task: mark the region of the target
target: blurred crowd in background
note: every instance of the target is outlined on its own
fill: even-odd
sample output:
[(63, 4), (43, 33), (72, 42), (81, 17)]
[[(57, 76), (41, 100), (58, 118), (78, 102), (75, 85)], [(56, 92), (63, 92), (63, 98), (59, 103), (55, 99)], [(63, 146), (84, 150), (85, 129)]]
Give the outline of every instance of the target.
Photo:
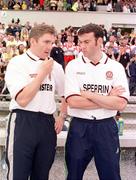
[[(113, 59), (119, 62), (123, 65), (130, 84), (130, 95), (134, 95), (135, 90), (136, 86), (136, 34), (133, 29), (131, 33), (122, 31), (122, 29), (118, 28), (117, 29), (111, 28), (108, 30), (105, 29), (104, 25), (100, 25), (103, 29), (104, 34), (102, 50), (106, 53), (108, 57)], [(7, 65), (11, 58), (17, 55), (20, 55), (26, 51), (29, 47), (29, 33), (32, 27), (29, 21), (22, 25), (18, 17), (16, 20), (12, 19), (10, 23), (6, 26), (0, 22), (0, 76), (0, 80), (4, 80), (4, 76), (6, 69)], [(56, 38), (52, 46), (52, 50), (50, 56), (55, 60), (62, 65), (64, 70), (69, 61), (73, 60), (77, 57), (82, 56), (82, 53), (79, 45), (78, 44), (77, 28), (70, 26), (61, 30), (61, 32), (56, 33)], [(0, 93), (3, 93), (4, 89), (3, 83), (1, 83)], [(37, 26), (36, 22), (33, 26)]]
[(100, 5), (104, 5), (106, 6), (105, 10), (108, 12), (118, 12), (131, 13), (135, 13), (136, 11), (136, 1), (134, 0), (0, 0), (0, 9), (5, 10), (36, 10), (55, 11), (75, 11), (73, 12), (80, 11), (96, 11), (100, 8), (97, 7)]

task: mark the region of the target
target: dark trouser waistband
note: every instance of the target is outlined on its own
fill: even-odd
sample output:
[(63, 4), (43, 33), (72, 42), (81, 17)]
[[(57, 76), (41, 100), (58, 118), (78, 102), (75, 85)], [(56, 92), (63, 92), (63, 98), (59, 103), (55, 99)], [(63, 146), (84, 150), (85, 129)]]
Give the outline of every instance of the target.
[(76, 117), (71, 118), (74, 120), (85, 122), (88, 123), (93, 123), (91, 122), (96, 123), (98, 123), (110, 121), (114, 120), (114, 117), (111, 117), (100, 119), (93, 118), (92, 120), (92, 118), (88, 119)]
[(46, 116), (47, 117), (53, 117), (53, 114), (48, 114), (41, 112), (30, 111), (21, 109), (15, 109), (10, 112), (15, 113), (13, 112), (17, 113), (22, 112), (30, 114), (30, 113), (34, 115), (34, 114), (37, 115), (37, 114)]

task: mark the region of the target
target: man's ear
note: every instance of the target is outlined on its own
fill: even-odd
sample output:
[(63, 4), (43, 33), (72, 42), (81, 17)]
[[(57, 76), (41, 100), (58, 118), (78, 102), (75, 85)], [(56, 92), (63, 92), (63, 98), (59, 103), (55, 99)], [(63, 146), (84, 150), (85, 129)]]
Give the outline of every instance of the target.
[(103, 40), (100, 36), (97, 41), (98, 45), (102, 46), (101, 45), (103, 44)]
[(36, 39), (32, 38), (29, 40), (31, 45), (35, 44), (37, 42)]

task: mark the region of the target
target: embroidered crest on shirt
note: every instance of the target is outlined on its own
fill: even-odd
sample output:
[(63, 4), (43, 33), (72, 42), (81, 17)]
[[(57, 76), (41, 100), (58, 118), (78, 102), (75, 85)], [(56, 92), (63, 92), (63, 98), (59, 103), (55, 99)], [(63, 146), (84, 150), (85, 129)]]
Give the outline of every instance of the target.
[(106, 79), (111, 80), (113, 79), (113, 72), (111, 71), (107, 71), (106, 74)]

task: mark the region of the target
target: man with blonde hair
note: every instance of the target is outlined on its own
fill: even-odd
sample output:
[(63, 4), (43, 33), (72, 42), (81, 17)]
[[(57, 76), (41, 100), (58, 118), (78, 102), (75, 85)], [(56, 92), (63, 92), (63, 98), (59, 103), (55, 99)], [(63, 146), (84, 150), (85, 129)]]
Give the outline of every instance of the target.
[(56, 134), (62, 130), (64, 119), (66, 111), (66, 107), (63, 99), (60, 114), (55, 121), (53, 114), (56, 111), (55, 94), (56, 91), (60, 96), (64, 97), (64, 90), (63, 86), (64, 82), (64, 73), (62, 67), (55, 61), (51, 58), (49, 56), (56, 33), (54, 27), (47, 25), (38, 25), (32, 29), (29, 36), (30, 44), (30, 48), (23, 54), (12, 58), (7, 68), (6, 77), (6, 82), (12, 98), (10, 106), (11, 113), (8, 126), (8, 130), (6, 150), (7, 158), (6, 158), (8, 169), (7, 179), (12, 180), (29, 180), (29, 176), (31, 180), (47, 180), (49, 175), (49, 171), (53, 163), (56, 149)]

